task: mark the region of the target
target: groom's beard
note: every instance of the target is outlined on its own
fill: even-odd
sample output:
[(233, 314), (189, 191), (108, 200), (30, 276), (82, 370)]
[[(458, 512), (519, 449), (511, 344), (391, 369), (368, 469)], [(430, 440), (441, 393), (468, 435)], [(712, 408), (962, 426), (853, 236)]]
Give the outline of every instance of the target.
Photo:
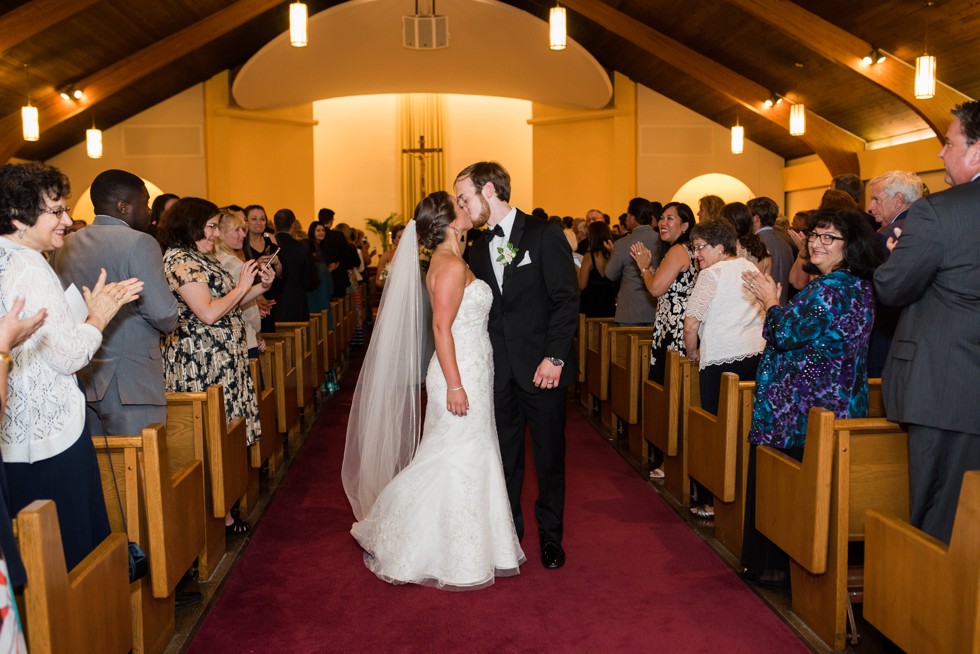
[(473, 219), (473, 227), (478, 228), (486, 225), (491, 215), (491, 209), (489, 203), (481, 193), (476, 196), (479, 198), (481, 205), (481, 210), (479, 215)]

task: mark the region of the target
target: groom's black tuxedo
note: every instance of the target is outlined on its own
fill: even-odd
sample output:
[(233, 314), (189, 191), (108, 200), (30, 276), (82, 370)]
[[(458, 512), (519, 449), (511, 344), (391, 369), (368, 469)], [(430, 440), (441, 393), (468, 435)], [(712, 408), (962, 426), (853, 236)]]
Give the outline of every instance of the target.
[[(578, 318), (579, 292), (571, 250), (560, 227), (518, 211), (509, 238), (518, 252), (504, 270), (503, 291), (497, 284), (491, 259), (497, 257), (488, 239), (476, 239), (468, 257), (473, 273), (490, 286), (494, 294), (488, 328), (494, 354), (495, 415), (506, 480), (518, 535), (523, 536), (523, 519), (519, 504), (524, 471), (525, 427), (530, 425), (533, 451), (539, 482), (539, 494), (535, 507), (542, 542), (561, 543), (564, 495), (565, 411), (566, 387), (573, 381), (577, 367), (571, 345)], [(557, 389), (539, 389), (533, 385), (534, 372), (545, 357), (559, 358), (565, 362)]]

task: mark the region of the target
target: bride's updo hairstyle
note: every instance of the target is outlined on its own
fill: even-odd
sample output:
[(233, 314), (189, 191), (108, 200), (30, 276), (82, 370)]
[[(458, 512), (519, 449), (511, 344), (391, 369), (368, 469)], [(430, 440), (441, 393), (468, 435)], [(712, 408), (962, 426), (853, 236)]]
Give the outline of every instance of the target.
[(430, 194), (420, 201), (415, 210), (414, 217), (416, 225), (419, 244), (432, 251), (445, 240), (447, 227), (455, 218), (455, 204), (451, 195), (445, 191), (437, 191)]

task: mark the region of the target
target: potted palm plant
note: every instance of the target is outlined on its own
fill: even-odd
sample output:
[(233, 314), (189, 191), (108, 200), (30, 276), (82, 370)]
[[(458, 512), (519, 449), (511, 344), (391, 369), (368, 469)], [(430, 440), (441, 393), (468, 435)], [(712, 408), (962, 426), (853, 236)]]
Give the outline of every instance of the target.
[(382, 245), (382, 251), (387, 252), (392, 246), (390, 235), (392, 229), (396, 226), (405, 223), (397, 213), (392, 212), (386, 219), (382, 220), (370, 218), (366, 219), (366, 228), (377, 235)]

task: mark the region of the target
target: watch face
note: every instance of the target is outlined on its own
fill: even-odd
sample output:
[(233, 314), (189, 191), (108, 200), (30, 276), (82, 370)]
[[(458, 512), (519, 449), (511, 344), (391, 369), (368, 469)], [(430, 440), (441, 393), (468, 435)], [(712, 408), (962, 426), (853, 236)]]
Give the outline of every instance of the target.
[(561, 367), (564, 365), (564, 361), (560, 359), (556, 358), (551, 358), (551, 363), (556, 366)]

